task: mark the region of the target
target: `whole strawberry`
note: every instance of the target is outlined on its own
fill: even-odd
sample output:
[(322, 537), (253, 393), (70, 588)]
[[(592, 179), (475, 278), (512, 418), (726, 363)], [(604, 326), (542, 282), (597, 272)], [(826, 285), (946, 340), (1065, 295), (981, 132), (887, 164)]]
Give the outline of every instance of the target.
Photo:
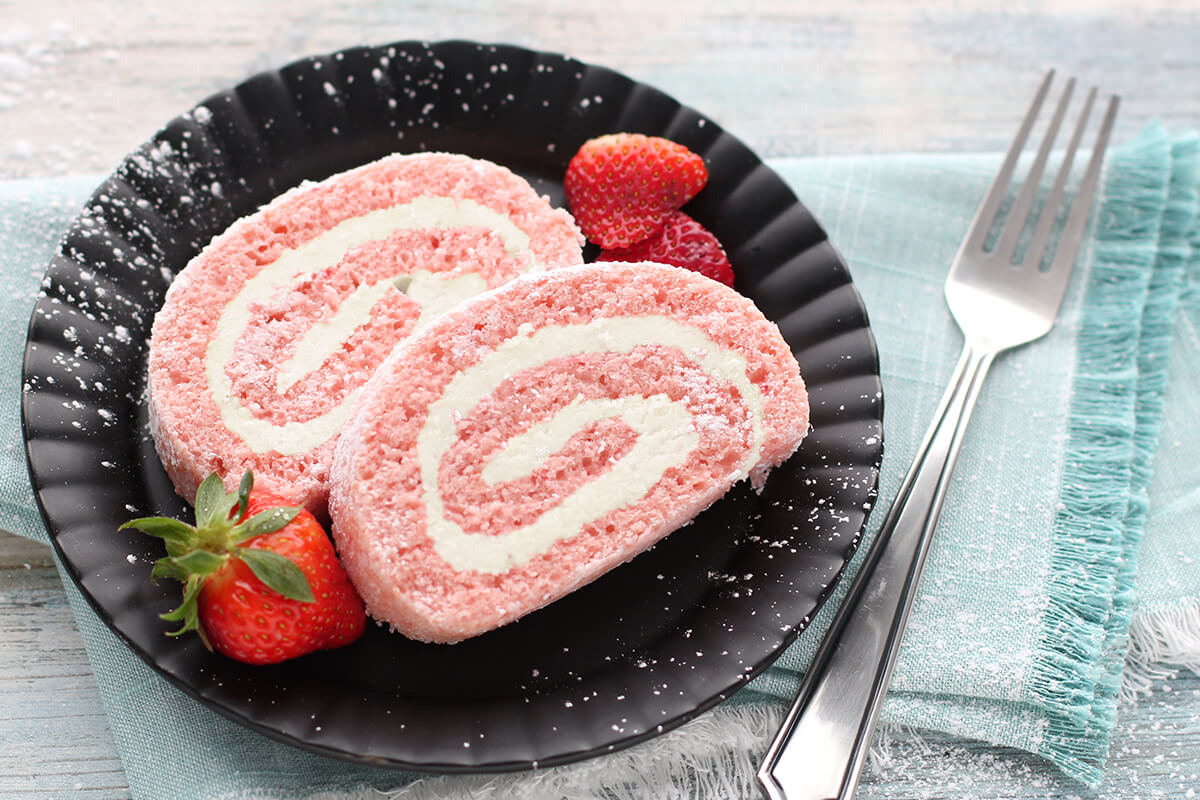
[(658, 231), (668, 215), (692, 199), (707, 182), (708, 173), (702, 158), (682, 145), (663, 138), (629, 133), (618, 133), (597, 137), (584, 143), (569, 163), (564, 178), (564, 187), (567, 203), (582, 231), (590, 241), (604, 248), (628, 246)]
[(669, 215), (660, 231), (648, 238), (627, 247), (601, 250), (596, 261), (620, 261), (629, 262), (652, 261), (687, 268), (732, 287), (735, 276), (724, 250), (715, 236), (694, 219), (682, 212), (677, 211)]
[(122, 524), (163, 539), (168, 553), (153, 566), (152, 578), (168, 577), (184, 582), (183, 603), (162, 618), (183, 623), (173, 636), (196, 630), (208, 648), (249, 664), (272, 664), (319, 650), (339, 647), (355, 641), (365, 629), (364, 606), (337, 558), (331, 541), (311, 513), (270, 494), (252, 491), (253, 477), (247, 470), (236, 493), (228, 494), (215, 472), (204, 479), (196, 495), (194, 526), (171, 518), (149, 516)]

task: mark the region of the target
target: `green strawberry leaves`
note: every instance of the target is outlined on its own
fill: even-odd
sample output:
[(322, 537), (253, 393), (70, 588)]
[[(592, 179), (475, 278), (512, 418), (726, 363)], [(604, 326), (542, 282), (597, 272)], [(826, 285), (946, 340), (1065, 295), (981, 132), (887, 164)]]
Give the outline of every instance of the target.
[(251, 570), (258, 579), (271, 588), (288, 598), (305, 602), (315, 602), (315, 598), (307, 578), (299, 567), (289, 559), (276, 553), (261, 549), (239, 548), (236, 554)]
[(232, 518), (239, 519), (245, 514), (248, 505), (250, 492), (253, 486), (253, 476), (251, 471), (247, 469), (240, 480), (237, 495), (238, 502), (237, 511)]
[(195, 534), (195, 530), (192, 526), (172, 518), (162, 517), (148, 517), (131, 521), (122, 525), (120, 529), (131, 527), (138, 529), (147, 534), (163, 539), (166, 545), (168, 553), (172, 555), (179, 555), (186, 551)]
[(223, 482), (215, 472), (208, 475), (202, 482), (197, 491), (194, 506), (197, 528), (201, 529), (227, 526), (234, 506), (240, 500), (237, 494), (231, 495), (226, 493)]
[(182, 602), (175, 610), (159, 615), (162, 620), (184, 623), (175, 631), (168, 631), (167, 635), (172, 637), (179, 636), (189, 631), (196, 630), (199, 634), (206, 647), (210, 647), (199, 618), (198, 600), (204, 581), (204, 576), (194, 574), (184, 580), (184, 597)]
[(180, 606), (160, 616), (165, 620), (182, 622), (181, 627), (169, 634), (176, 636), (191, 630), (203, 632), (198, 613), (198, 599), (206, 578), (225, 566), (231, 557), (244, 562), (255, 576), (267, 586), (287, 598), (304, 602), (314, 602), (315, 598), (308, 580), (303, 571), (291, 560), (270, 550), (240, 546), (259, 536), (279, 531), (295, 519), (303, 508), (290, 506), (269, 508), (244, 519), (253, 485), (252, 472), (246, 470), (235, 493), (226, 492), (223, 482), (216, 473), (209, 474), (198, 487), (195, 503), (195, 526), (165, 516), (134, 519), (121, 525), (119, 529), (134, 528), (164, 541), (167, 555), (156, 562), (151, 573), (152, 579), (169, 578), (184, 582), (184, 596)]
[(227, 560), (227, 556), (218, 555), (204, 550), (193, 550), (179, 557), (170, 557), (171, 562), (177, 567), (187, 574), (209, 575), (221, 568)]
[(274, 532), (283, 528), (295, 518), (302, 509), (298, 507), (278, 507), (262, 511), (258, 513), (231, 529), (229, 540), (234, 543), (242, 543), (263, 534)]

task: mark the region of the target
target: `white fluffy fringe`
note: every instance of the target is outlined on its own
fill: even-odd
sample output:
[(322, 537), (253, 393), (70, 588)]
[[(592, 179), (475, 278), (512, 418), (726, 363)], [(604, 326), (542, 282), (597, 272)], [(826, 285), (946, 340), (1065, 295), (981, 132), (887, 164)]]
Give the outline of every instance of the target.
[[(781, 721), (783, 712), (776, 704), (721, 705), (676, 730), (623, 751), (569, 765), (501, 775), (428, 777), (389, 792), (366, 788), (357, 791), (319, 792), (307, 800), (506, 800), (646, 800), (734, 800), (761, 796), (752, 781), (758, 761)], [(1148, 691), (1153, 683), (1187, 668), (1200, 674), (1200, 600), (1180, 608), (1136, 614), (1130, 629), (1130, 643), (1121, 698), (1130, 702)], [(882, 726), (870, 751), (870, 763), (887, 765), (892, 759), (891, 744), (897, 735), (925, 750), (921, 737), (908, 727)], [(264, 795), (239, 795), (239, 800), (267, 800)]]
[(769, 704), (757, 703), (733, 706), (719, 706), (678, 729), (623, 751), (573, 764), (510, 774), (475, 776), (442, 776), (425, 778), (391, 792), (364, 788), (357, 791), (313, 794), (308, 800), (503, 800), (510, 798), (525, 800), (646, 800), (731, 800), (760, 797), (752, 781), (759, 759), (782, 719), (782, 709)]
[(782, 718), (779, 709), (762, 704), (719, 707), (675, 731), (619, 753), (566, 766), (525, 773), (477, 778), (437, 778), (419, 782), (387, 796), (391, 800), (436, 800), (447, 797), (493, 800), (517, 797), (532, 800), (639, 800), (652, 796), (658, 800), (719, 800), (758, 796), (751, 782), (757, 765), (757, 758)]
[(1122, 701), (1131, 702), (1149, 691), (1154, 681), (1172, 677), (1184, 668), (1200, 674), (1200, 601), (1193, 601), (1176, 608), (1137, 613), (1132, 621), (1129, 633), (1130, 642), (1121, 694)]

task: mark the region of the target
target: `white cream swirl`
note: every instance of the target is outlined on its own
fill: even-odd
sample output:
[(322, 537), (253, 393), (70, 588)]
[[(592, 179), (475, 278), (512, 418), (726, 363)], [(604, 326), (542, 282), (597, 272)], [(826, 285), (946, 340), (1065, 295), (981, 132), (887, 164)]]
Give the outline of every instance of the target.
[(559, 541), (576, 536), (582, 527), (610, 512), (639, 502), (669, 468), (684, 463), (700, 440), (689, 408), (661, 394), (594, 400), (576, 400), (527, 431), (509, 440), (483, 469), (484, 481), (490, 483), (526, 476), (585, 424), (618, 416), (637, 433), (637, 443), (604, 474), (579, 488), (529, 524), (497, 535), (468, 533), (446, 516), (439, 484), (439, 464), (457, 438), (457, 423), (509, 378), (553, 360), (591, 353), (628, 353), (641, 345), (662, 345), (677, 349), (705, 373), (736, 388), (747, 407), (752, 427), (751, 444), (741, 465), (742, 478), (757, 464), (764, 439), (763, 400), (759, 388), (748, 378), (746, 357), (713, 342), (704, 331), (663, 315), (601, 318), (578, 325), (548, 325), (532, 332), (531, 325), (452, 378), (439, 398), (429, 405), (426, 420), (417, 438), (416, 449), (423, 489), (427, 531), (439, 555), (456, 570), (499, 574), (524, 564)]
[[(225, 427), (243, 439), (253, 452), (277, 452), (286, 456), (306, 452), (328, 440), (341, 429), (358, 394), (358, 389), (348, 393), (328, 412), (305, 421), (292, 421), (279, 425), (261, 418), (240, 401), (225, 370), (238, 342), (252, 322), (251, 304), (273, 298), (277, 292), (341, 261), (349, 251), (403, 230), (479, 227), (490, 229), (501, 237), (509, 254), (529, 252), (527, 272), (541, 268), (530, 248), (530, 237), (507, 216), (470, 199), (421, 196), (406, 203), (376, 210), (345, 220), (311, 240), (285, 252), (248, 280), (223, 309), (205, 354), (205, 372), (210, 391)], [(373, 306), (403, 276), (399, 275), (359, 288), (347, 298), (331, 318), (309, 330), (293, 357), (280, 365), (275, 389), (281, 394), (323, 363), (369, 316)], [(487, 288), (481, 277), (472, 273), (445, 280), (428, 273), (414, 274), (407, 294), (423, 308), (419, 325), (446, 308)]]

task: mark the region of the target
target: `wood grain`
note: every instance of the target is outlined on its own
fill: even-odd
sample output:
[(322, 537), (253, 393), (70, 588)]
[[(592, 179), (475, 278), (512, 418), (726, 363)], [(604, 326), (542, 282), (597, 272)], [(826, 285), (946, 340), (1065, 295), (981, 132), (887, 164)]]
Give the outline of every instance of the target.
[(129, 796), (126, 778), (88, 659), (48, 547), (5, 533), (0, 534), (0, 798), (38, 797), (121, 798)]
[[(1126, 96), (1116, 139), (1120, 142), (1157, 117), (1176, 130), (1200, 125), (1200, 10), (1195, 2), (1099, 0), (991, 4), (952, 0), (803, 3), (781, 0), (730, 3), (726, 0), (614, 0), (601, 4), (473, 0), (350, 0), (346, 2), (211, 0), (203, 4), (0, 0), (0, 179), (106, 172), (161, 124), (218, 90), (304, 55), (395, 40), (465, 38), (569, 53), (652, 83), (708, 114), (764, 156), (1003, 150), (1038, 76), (1052, 66)], [(0, 532), (0, 798), (126, 798), (131, 796), (89, 664), (48, 548)], [(865, 779), (863, 798), (1086, 798), (1179, 797), (1200, 783), (1200, 678), (1190, 676), (1159, 684), (1153, 697), (1124, 713), (1112, 751), (1109, 782), (1096, 793), (1067, 785), (1049, 766), (963, 742), (896, 740), (880, 751)]]
[(2, 5), (0, 44), (0, 178), (105, 171), (169, 119), (220, 89), (299, 57), (359, 44), (411, 39), (468, 38), (563, 52), (617, 69), (657, 86), (705, 112), (765, 156), (906, 151), (1003, 150), (1036, 78), (1053, 66), (1127, 97), (1116, 136), (1119, 142), (1155, 117), (1178, 127), (1194, 120), (1200, 99), (1200, 49), (1195, 46), (1200, 11), (1194, 4), (1156, 0), (1138, 4), (1108, 0), (1093, 2), (1005, 3), (1003, 11), (957, 0), (807, 4), (776, 0), (731, 4), (722, 1), (608, 2), (603, 13), (588, 4), (517, 2), (485, 3), (474, 0), (320, 3), (304, 0), (286, 4), (216, 0), (203, 4), (122, 4), (120, 13), (106, 13), (104, 4), (74, 1)]
[[(52, 798), (126, 800), (130, 793), (79, 633), (47, 547), (0, 531), (0, 797), (9, 800), (48, 800)], [(1156, 684), (1154, 693), (1135, 708), (1124, 709), (1114, 738), (1106, 783), (1097, 791), (1085, 791), (1062, 778), (1053, 767), (1015, 752), (1000, 751), (987, 745), (928, 736), (918, 741), (906, 736), (877, 738), (874, 756), (865, 776), (858, 800), (933, 800), (942, 798), (1128, 800), (1136, 796), (1185, 799), (1189, 789), (1200, 785), (1200, 676), (1186, 675)]]

